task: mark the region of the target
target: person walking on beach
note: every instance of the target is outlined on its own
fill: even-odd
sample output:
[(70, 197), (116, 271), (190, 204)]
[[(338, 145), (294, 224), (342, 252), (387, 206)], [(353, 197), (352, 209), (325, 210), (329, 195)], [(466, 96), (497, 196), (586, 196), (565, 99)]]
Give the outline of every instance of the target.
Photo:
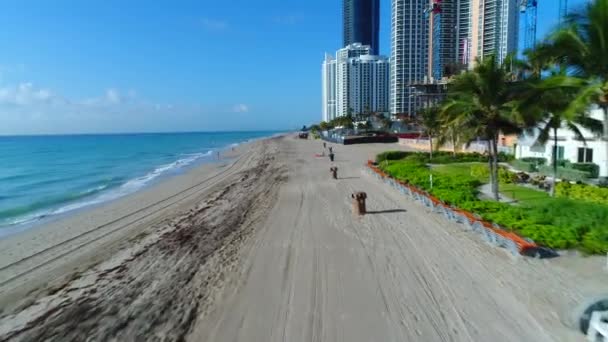
[(329, 149), (330, 154), (334, 153), (333, 152), (333, 147), (330, 146)]
[(323, 142), (323, 146), (325, 150), (326, 147), (326, 142)]

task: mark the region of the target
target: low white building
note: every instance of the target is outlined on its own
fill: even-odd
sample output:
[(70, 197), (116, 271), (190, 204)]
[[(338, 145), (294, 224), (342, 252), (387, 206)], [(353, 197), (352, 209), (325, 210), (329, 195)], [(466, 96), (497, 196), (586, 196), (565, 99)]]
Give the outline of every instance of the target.
[(329, 121), (337, 117), (350, 114), (354, 115), (366, 113), (389, 112), (389, 73), (390, 63), (387, 57), (372, 55), (370, 47), (359, 43), (355, 43), (337, 51), (335, 59), (327, 55), (322, 65), (322, 83), (323, 121)]
[[(559, 129), (557, 134), (558, 140), (556, 149), (552, 136), (548, 142), (544, 145), (537, 143), (537, 136), (529, 136), (523, 135), (519, 137), (517, 145), (515, 146), (516, 158), (533, 157), (545, 158), (548, 164), (552, 163), (554, 150), (557, 154), (557, 160), (567, 160), (573, 163), (594, 163), (600, 166), (600, 177), (604, 177), (608, 176), (608, 142), (601, 137), (585, 129), (581, 128), (580, 130), (585, 138), (585, 142), (576, 139), (572, 131), (565, 129)], [(599, 120), (603, 120), (603, 112), (599, 109), (595, 109), (591, 111), (591, 117)]]

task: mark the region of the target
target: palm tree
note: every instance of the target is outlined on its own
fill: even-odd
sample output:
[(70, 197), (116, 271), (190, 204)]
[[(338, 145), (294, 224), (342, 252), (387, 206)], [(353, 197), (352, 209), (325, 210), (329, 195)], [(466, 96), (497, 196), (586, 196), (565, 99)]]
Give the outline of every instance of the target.
[(514, 108), (512, 97), (514, 92), (516, 75), (512, 69), (513, 64), (511, 56), (502, 63), (497, 63), (495, 56), (487, 56), (483, 60), (477, 59), (474, 70), (455, 76), (448, 87), (448, 96), (441, 110), (444, 122), (449, 125), (459, 125), (460, 129), (475, 137), (480, 137), (488, 142), (490, 177), (494, 199), (499, 200), (498, 167), (498, 134), (517, 134), (521, 132), (523, 126), (529, 124), (522, 120)]
[(437, 141), (437, 147), (445, 146), (449, 142), (452, 146), (452, 154), (454, 158), (456, 158), (457, 152), (457, 146), (461, 146), (466, 144), (476, 137), (469, 136), (468, 132), (464, 131), (460, 128), (461, 125), (454, 121), (449, 122), (445, 122), (444, 113), (440, 112), (441, 123), (441, 127), (439, 133)]
[(319, 127), (322, 131), (326, 131), (331, 128), (330, 124), (328, 122), (322, 121), (319, 123)]
[(539, 130), (537, 141), (544, 145), (552, 138), (553, 142), (552, 162), (553, 170), (553, 185), (551, 188), (551, 196), (555, 196), (555, 188), (557, 176), (558, 162), (557, 158), (558, 150), (558, 138), (557, 133), (560, 128), (564, 128), (569, 130), (574, 133), (576, 139), (585, 142), (585, 139), (578, 126), (583, 127), (595, 132), (601, 131), (601, 122), (588, 117), (585, 112), (574, 114), (568, 111), (569, 106), (575, 95), (572, 89), (564, 88), (555, 88), (547, 85), (552, 85), (554, 82), (553, 78), (564, 76), (565, 70), (562, 69), (559, 74), (555, 75), (543, 80), (539, 79), (530, 79), (525, 83), (528, 89), (527, 93), (521, 93), (522, 97), (518, 104), (518, 111), (526, 116), (536, 118), (538, 121), (537, 129)]
[(440, 119), (440, 107), (428, 107), (420, 110), (417, 116), (418, 125), (419, 124), (423, 130), (423, 133), (429, 137), (430, 159), (434, 158), (433, 157), (433, 138), (437, 136), (440, 132), (442, 125)]
[(381, 124), (381, 128), (386, 131), (389, 131), (391, 127), (392, 123), (391, 119), (382, 115), (380, 120)]
[(553, 33), (548, 39), (540, 53), (553, 57), (568, 67), (568, 74), (553, 79), (552, 83), (545, 86), (573, 88), (577, 90), (577, 95), (571, 102), (567, 111), (568, 115), (585, 111), (593, 104), (597, 105), (602, 109), (604, 117), (603, 124), (603, 130), (604, 138), (608, 145), (608, 9), (608, 0), (593, 0), (584, 6), (580, 12), (570, 15), (565, 25)]

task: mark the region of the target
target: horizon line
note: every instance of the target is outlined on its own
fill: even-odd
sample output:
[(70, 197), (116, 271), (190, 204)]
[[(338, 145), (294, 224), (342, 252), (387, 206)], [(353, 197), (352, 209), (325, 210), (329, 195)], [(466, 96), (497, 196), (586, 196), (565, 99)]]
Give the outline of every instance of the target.
[(0, 134), (0, 138), (7, 137), (32, 137), (55, 136), (81, 136), (104, 135), (149, 135), (172, 134), (180, 134), (203, 133), (245, 133), (268, 132), (272, 132), (276, 133), (296, 131), (298, 129), (280, 129), (276, 130), (268, 129), (262, 129), (260, 130), (220, 130), (198, 131), (172, 131), (138, 132), (101, 132), (93, 133), (95, 132), (77, 133), (38, 133), (30, 134), (32, 133), (16, 134)]

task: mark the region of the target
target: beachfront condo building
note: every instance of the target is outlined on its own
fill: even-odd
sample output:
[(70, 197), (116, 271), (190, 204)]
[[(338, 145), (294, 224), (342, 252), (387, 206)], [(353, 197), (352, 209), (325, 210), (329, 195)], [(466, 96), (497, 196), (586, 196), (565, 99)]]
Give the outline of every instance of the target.
[(337, 100), (336, 111), (338, 116), (377, 113), (379, 112), (384, 113), (388, 111), (389, 99), (388, 86), (390, 63), (387, 57), (375, 55), (362, 55), (343, 61), (338, 61), (337, 66)]
[(429, 17), (429, 45), (428, 58), (429, 62), (428, 75), (432, 80), (439, 80), (462, 68), (472, 68), (477, 57), (481, 58), (491, 55), (497, 56), (499, 62), (503, 61), (508, 54), (516, 52), (518, 40), (519, 13), (518, 0), (429, 0), (430, 4), (426, 11)]
[(379, 45), (380, 13), (379, 0), (343, 0), (343, 47), (356, 43), (360, 43), (370, 47), (372, 55), (379, 55)]
[(495, 55), (500, 63), (502, 62), (508, 54), (516, 52), (518, 43), (519, 17), (519, 13), (518, 0), (471, 0), (471, 13), (472, 17), (471, 24), (469, 66), (474, 64), (475, 58), (479, 57), (482, 58), (489, 55)]
[(414, 84), (422, 82), (428, 77), (428, 34), (429, 30), (427, 10), (430, 0), (392, 0), (391, 27), (390, 108), (390, 114), (395, 115), (413, 115), (422, 104), (422, 99), (418, 97)]
[(336, 58), (326, 55), (322, 65), (323, 113), (323, 121), (329, 121), (339, 116), (375, 113), (387, 113), (389, 108), (389, 79), (390, 63), (388, 58), (371, 54), (371, 47), (356, 43), (336, 51)]
[(457, 5), (463, 1), (449, 0), (442, 1), (432, 0), (432, 4), (427, 11), (429, 18), (429, 56), (428, 71), (431, 80), (441, 80), (450, 66), (457, 66), (459, 47), (458, 41), (459, 37), (458, 30), (458, 22), (459, 14)]

